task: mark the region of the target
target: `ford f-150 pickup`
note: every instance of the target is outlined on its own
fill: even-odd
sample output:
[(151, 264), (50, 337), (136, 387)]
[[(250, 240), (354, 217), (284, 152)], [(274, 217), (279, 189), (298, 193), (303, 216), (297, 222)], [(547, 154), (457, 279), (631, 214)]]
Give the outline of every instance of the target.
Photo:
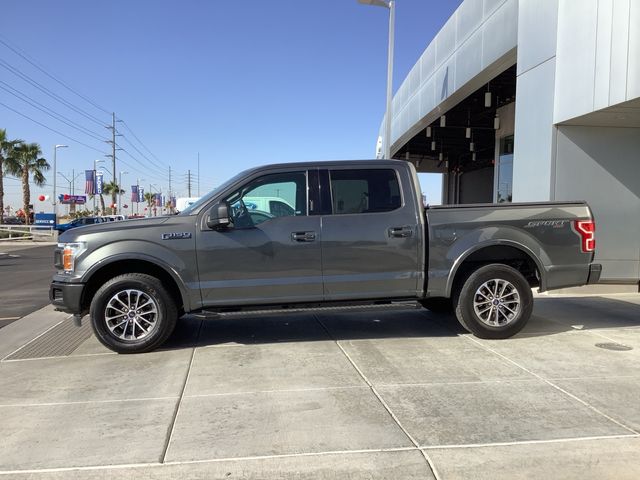
[[(425, 208), (415, 168), (408, 162), (391, 160), (319, 162), (272, 165), (249, 169), (226, 182), (178, 215), (101, 224), (73, 229), (61, 235), (55, 254), (56, 273), (50, 288), (50, 300), (58, 309), (74, 314), (78, 320), (88, 313), (96, 336), (108, 348), (121, 353), (150, 351), (162, 344), (171, 334), (180, 316), (193, 311), (205, 315), (231, 309), (378, 303), (413, 300), (434, 311), (453, 311), (465, 329), (482, 338), (508, 338), (523, 329), (533, 309), (532, 287), (543, 291), (598, 282), (601, 266), (592, 262), (595, 248), (595, 222), (585, 202), (462, 205)], [(259, 198), (275, 199), (291, 208), (262, 211), (256, 208)]]

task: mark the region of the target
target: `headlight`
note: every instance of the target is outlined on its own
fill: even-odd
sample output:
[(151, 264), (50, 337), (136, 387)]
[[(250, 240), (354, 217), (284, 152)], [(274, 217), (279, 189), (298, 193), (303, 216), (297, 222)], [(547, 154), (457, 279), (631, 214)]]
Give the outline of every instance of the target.
[(62, 261), (63, 269), (65, 273), (72, 273), (75, 268), (75, 261), (78, 256), (86, 249), (86, 243), (82, 242), (76, 242), (72, 243), (61, 243), (57, 246), (62, 249)]

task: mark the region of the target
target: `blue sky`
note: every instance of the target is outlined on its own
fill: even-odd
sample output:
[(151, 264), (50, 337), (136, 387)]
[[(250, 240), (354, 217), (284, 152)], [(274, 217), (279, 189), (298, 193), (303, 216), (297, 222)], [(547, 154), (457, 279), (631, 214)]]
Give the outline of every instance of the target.
[[(372, 158), (384, 109), (388, 11), (360, 5), (355, 0), (207, 1), (130, 1), (88, 2), (84, 0), (4, 0), (0, 38), (27, 54), (48, 72), (107, 111), (112, 111), (127, 124), (118, 123), (119, 143), (127, 152), (119, 152), (118, 171), (130, 171), (122, 179), (126, 189), (139, 178), (165, 192), (168, 188), (168, 167), (172, 166), (174, 191), (186, 197), (186, 176), (189, 168), (195, 176), (200, 152), (200, 189), (202, 194), (242, 169), (266, 163), (333, 159)], [(58, 150), (58, 171), (69, 177), (92, 167), (93, 160), (106, 157), (109, 115), (72, 93), (0, 43), (0, 102), (60, 132), (53, 132), (0, 105), (0, 128), (6, 128), (10, 137), (41, 143), (44, 155), (51, 163), (54, 144), (67, 144), (70, 148)], [(461, 0), (397, 0), (394, 91), (436, 33), (459, 4)], [(12, 88), (70, 120), (82, 131), (60, 122), (7, 92)], [(71, 103), (80, 113), (54, 100), (1, 65), (9, 65)], [(19, 181), (6, 179), (7, 201), (14, 206), (21, 204)], [(428, 178), (422, 182), (430, 201), (440, 196), (439, 179)], [(32, 190), (33, 199), (52, 192), (50, 188)], [(68, 183), (58, 176), (59, 192), (68, 191)], [(76, 180), (76, 193), (83, 188), (83, 177)], [(51, 208), (35, 200), (37, 211)], [(197, 194), (196, 181), (192, 193)]]

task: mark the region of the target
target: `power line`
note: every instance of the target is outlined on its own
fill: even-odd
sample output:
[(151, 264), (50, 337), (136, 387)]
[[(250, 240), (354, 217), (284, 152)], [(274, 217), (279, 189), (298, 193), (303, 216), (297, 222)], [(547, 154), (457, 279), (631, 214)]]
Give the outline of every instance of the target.
[(49, 73), (22, 50), (11, 45), (0, 36), (0, 43), (25, 60), (30, 64), (65, 88), (90, 104), (99, 110), (103, 111), (103, 112), (108, 114), (111, 113), (85, 96), (79, 93), (64, 82), (53, 75)]
[(35, 100), (22, 92), (12, 87), (0, 79), (0, 83), (7, 87), (0, 85), (0, 88), (17, 98), (57, 120), (79, 131), (84, 134), (101, 141), (103, 140), (98, 133), (84, 127), (65, 116), (56, 112), (48, 107)]
[(1, 102), (0, 101), (0, 105), (29, 120), (47, 129), (81, 145), (98, 152), (104, 154), (104, 151), (98, 149), (65, 134), (42, 123), (11, 107)]
[(122, 138), (133, 148), (145, 159), (148, 161), (153, 168), (156, 168), (155, 162), (148, 157), (135, 146), (126, 136), (127, 135), (122, 135)]
[(45, 87), (30, 77), (8, 63), (4, 60), (0, 59), (0, 66), (11, 72), (15, 75), (33, 86), (52, 98), (79, 114), (82, 115), (88, 119), (101, 126), (105, 126), (105, 123), (96, 117), (69, 102), (46, 87)]
[(131, 168), (147, 176), (152, 177), (156, 179), (159, 179), (164, 182), (165, 178), (154, 173), (152, 174), (148, 166), (144, 165), (137, 157), (135, 157), (129, 152), (125, 149), (121, 149), (125, 153), (142, 167), (142, 171), (138, 167), (134, 167), (120, 159), (120, 161), (124, 163)]
[(165, 166), (169, 166), (166, 162), (162, 162), (148, 147), (141, 141), (139, 137), (135, 134), (124, 120), (121, 120), (124, 126), (131, 134), (150, 155), (156, 159), (156, 161), (160, 162), (161, 163), (165, 163)]

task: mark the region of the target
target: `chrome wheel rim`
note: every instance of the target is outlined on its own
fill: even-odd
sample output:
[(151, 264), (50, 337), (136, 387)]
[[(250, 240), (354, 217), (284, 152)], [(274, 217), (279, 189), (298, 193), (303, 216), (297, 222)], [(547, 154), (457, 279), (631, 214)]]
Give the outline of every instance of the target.
[(134, 289), (129, 289), (120, 291), (113, 295), (107, 303), (105, 310), (105, 322), (107, 327), (112, 334), (121, 340), (128, 341), (136, 341), (144, 338), (148, 336), (154, 331), (157, 326), (158, 312), (158, 306), (155, 300), (150, 296), (144, 292)]
[(520, 312), (521, 304), (519, 292), (513, 284), (503, 279), (492, 279), (482, 284), (475, 293), (473, 306), (476, 315), (480, 321), (489, 326), (496, 327), (502, 327), (513, 322)]

